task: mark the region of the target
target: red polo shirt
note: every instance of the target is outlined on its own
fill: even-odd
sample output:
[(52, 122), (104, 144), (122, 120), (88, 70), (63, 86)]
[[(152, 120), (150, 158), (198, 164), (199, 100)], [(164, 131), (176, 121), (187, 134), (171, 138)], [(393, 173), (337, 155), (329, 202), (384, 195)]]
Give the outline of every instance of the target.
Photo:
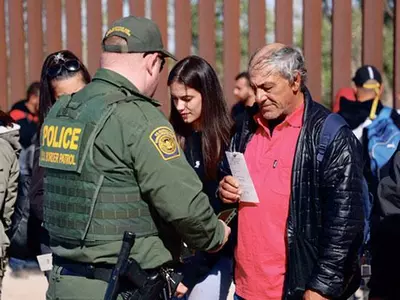
[(258, 299), (281, 300), (283, 291), (284, 277), (286, 270), (286, 244), (287, 240), (286, 229), (291, 189), (291, 176), (296, 147), (302, 124), (302, 119), (304, 111), (304, 103), (276, 127), (271, 134), (266, 122), (260, 114), (256, 115), (255, 119), (259, 125), (258, 129), (246, 148), (245, 155), (246, 162), (260, 202), (256, 204), (240, 202), (239, 206), (238, 241), (235, 253), (236, 263), (235, 277), (236, 285), (236, 293), (247, 300)]

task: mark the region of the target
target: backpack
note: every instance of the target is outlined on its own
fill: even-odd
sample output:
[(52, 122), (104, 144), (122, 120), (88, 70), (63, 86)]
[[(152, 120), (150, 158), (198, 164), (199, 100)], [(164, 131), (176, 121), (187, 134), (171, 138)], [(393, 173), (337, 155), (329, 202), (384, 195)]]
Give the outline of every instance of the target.
[(379, 170), (388, 162), (395, 152), (400, 141), (400, 130), (393, 121), (391, 117), (392, 108), (388, 107), (384, 107), (380, 112), (376, 119), (374, 119), (370, 125), (365, 128), (367, 128), (368, 146), (368, 150), (371, 162), (371, 172), (379, 181), (380, 177)]
[[(332, 142), (339, 131), (343, 127), (348, 126), (347, 122), (339, 115), (334, 113), (330, 113), (325, 120), (321, 131), (317, 155), (317, 161), (321, 164), (323, 160), (326, 150)], [(362, 185), (362, 198), (364, 213), (365, 218), (364, 219), (365, 226), (364, 227), (364, 244), (368, 243), (370, 236), (370, 222), (371, 214), (373, 203), (373, 196), (369, 193), (368, 186), (366, 179), (363, 176)]]

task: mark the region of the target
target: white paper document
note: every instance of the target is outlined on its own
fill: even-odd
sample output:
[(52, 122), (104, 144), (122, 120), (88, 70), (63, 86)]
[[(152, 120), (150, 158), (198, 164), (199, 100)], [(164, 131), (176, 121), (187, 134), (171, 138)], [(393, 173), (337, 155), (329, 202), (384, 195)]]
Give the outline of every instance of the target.
[(49, 254), (38, 255), (37, 258), (39, 264), (40, 270), (44, 272), (44, 271), (48, 271), (52, 270), (52, 253), (47, 253)]
[(240, 200), (242, 202), (260, 203), (252, 180), (248, 170), (244, 155), (242, 153), (234, 152), (226, 152), (227, 160), (228, 160), (233, 177), (234, 177), (239, 181), (240, 189), (242, 192)]

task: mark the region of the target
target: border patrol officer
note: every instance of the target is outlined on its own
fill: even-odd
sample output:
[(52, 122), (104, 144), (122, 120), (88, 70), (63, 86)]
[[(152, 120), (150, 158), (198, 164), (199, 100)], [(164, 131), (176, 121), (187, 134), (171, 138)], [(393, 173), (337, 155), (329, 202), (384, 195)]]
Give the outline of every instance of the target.
[(110, 271), (116, 263), (124, 231), (129, 230), (136, 234), (136, 242), (131, 251), (131, 258), (135, 259), (143, 269), (154, 269), (178, 258), (182, 238), (192, 249), (216, 251), (222, 248), (230, 233), (230, 229), (216, 217), (196, 175), (185, 159), (171, 126), (158, 108), (159, 104), (153, 98), (166, 57), (175, 58), (163, 48), (162, 39), (157, 25), (148, 19), (130, 16), (114, 22), (104, 37), (101, 65), (90, 84), (72, 96), (61, 97), (51, 109), (42, 127), (40, 165), (46, 168), (44, 212), (44, 224), (50, 235), (50, 242), (53, 253), (53, 267), (46, 299), (103, 299)]

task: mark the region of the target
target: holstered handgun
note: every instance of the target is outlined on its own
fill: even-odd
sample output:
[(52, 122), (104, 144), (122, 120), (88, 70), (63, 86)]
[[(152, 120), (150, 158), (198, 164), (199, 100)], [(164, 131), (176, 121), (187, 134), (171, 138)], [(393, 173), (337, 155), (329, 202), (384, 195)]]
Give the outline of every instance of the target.
[(130, 252), (135, 240), (135, 235), (131, 232), (125, 232), (124, 235), (123, 241), (116, 265), (113, 270), (109, 281), (104, 300), (116, 300), (119, 294), (121, 295), (124, 300), (153, 300), (160, 299), (167, 300), (171, 298), (174, 294), (178, 285), (183, 278), (183, 276), (168, 268), (161, 268), (158, 270), (143, 270), (137, 262), (133, 259), (129, 259)]
[(176, 273), (171, 269), (165, 268), (160, 268), (160, 270), (143, 270), (135, 260), (130, 260), (128, 270), (127, 268), (126, 275), (127, 283), (130, 287), (131, 285), (136, 288), (123, 293), (123, 298), (127, 300), (152, 300), (157, 299), (168, 300), (173, 296), (179, 283), (183, 280), (183, 275)]

